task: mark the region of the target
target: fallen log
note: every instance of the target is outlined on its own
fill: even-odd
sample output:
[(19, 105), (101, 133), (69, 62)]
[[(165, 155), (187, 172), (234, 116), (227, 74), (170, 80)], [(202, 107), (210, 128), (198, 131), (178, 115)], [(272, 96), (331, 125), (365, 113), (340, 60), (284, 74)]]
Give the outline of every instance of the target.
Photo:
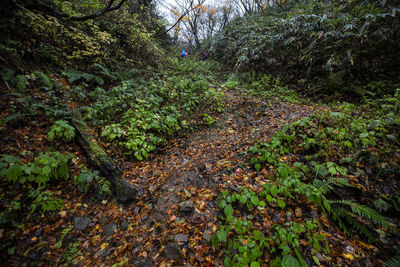
[(95, 138), (90, 134), (87, 128), (83, 123), (82, 117), (79, 109), (75, 109), (73, 112), (73, 117), (72, 124), (76, 131), (76, 138), (78, 143), (83, 149), (96, 170), (98, 170), (104, 177), (110, 181), (113, 187), (116, 198), (121, 202), (131, 202), (136, 198), (137, 194), (137, 190), (134, 186), (124, 179), (122, 178), (123, 172), (119, 166), (113, 162), (113, 161), (102, 148)]

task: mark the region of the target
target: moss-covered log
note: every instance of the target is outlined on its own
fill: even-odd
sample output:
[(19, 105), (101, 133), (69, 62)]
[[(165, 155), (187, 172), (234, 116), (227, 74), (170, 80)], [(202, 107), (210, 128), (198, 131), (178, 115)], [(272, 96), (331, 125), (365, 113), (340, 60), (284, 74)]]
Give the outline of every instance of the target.
[(82, 117), (80, 112), (77, 108), (74, 112), (72, 123), (76, 130), (76, 137), (78, 142), (83, 148), (94, 167), (105, 177), (112, 183), (116, 196), (119, 201), (126, 202), (134, 200), (137, 195), (137, 191), (136, 188), (124, 179), (122, 177), (123, 173), (120, 167), (112, 161), (112, 160), (102, 148), (95, 138), (90, 134), (86, 126), (82, 122)]

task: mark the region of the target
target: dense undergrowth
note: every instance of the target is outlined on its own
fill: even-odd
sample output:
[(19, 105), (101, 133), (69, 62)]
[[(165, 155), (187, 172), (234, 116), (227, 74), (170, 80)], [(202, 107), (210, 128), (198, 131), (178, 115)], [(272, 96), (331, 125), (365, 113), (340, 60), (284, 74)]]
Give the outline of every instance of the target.
[[(258, 266), (267, 260), (271, 266), (309, 266), (313, 262), (319, 266), (322, 262), (332, 261), (332, 254), (328, 240), (333, 232), (325, 218), (330, 218), (350, 237), (356, 235), (366, 242), (385, 247), (388, 256), (398, 254), (400, 248), (391, 245), (398, 235), (398, 216), (400, 200), (397, 194), (398, 188), (397, 178), (400, 173), (399, 158), (400, 110), (398, 90), (392, 95), (387, 95), (382, 99), (365, 99), (363, 104), (357, 106), (350, 104), (337, 105), (323, 112), (314, 114), (291, 124), (286, 125), (269, 140), (252, 147), (247, 151), (251, 156), (250, 165), (261, 174), (268, 175), (268, 181), (253, 188), (240, 188), (233, 192), (223, 191), (217, 200), (222, 213), (220, 226), (213, 238), (214, 247), (224, 246), (226, 253), (225, 266), (241, 266), (245, 265)], [(273, 223), (265, 210), (278, 209), (286, 213), (287, 221)], [(260, 95), (270, 97), (277, 85), (264, 84), (264, 90)], [(251, 83), (255, 94), (259, 89), (257, 85), (270, 78), (267, 76), (256, 82)], [(345, 251), (344, 256), (354, 261), (354, 255)], [(301, 213), (308, 209), (307, 215)], [(282, 90), (278, 86), (277, 93)]]
[(284, 11), (277, 5), (264, 11), (237, 18), (213, 40), (210, 50), (220, 59), (239, 70), (252, 70), (268, 72), (277, 74), (306, 91), (310, 95), (315, 93), (332, 95), (340, 92), (344, 95), (358, 96), (355, 88), (357, 80), (363, 85), (374, 80), (386, 79), (393, 80), (397, 79), (399, 55), (399, 16), (400, 8), (395, 1), (353, 1), (349, 2), (327, 1), (289, 1), (288, 7)]

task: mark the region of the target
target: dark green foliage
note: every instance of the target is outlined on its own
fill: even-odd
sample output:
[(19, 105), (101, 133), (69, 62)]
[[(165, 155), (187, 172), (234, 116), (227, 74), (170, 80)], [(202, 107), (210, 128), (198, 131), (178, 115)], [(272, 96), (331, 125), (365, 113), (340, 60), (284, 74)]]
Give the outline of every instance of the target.
[(400, 266), (400, 255), (397, 255), (393, 257), (386, 261), (385, 262), (384, 266), (387, 267), (395, 267)]
[(90, 186), (94, 186), (93, 187), (96, 193), (100, 198), (104, 198), (110, 195), (111, 191), (111, 185), (110, 181), (106, 180), (106, 179), (99, 176), (99, 172), (98, 171), (94, 171), (92, 172), (85, 167), (81, 170), (80, 174), (74, 177), (74, 181), (77, 188), (81, 193), (86, 194), (88, 193)]
[(67, 164), (70, 157), (69, 155), (64, 156), (59, 152), (47, 152), (45, 153), (40, 153), (33, 162), (25, 164), (17, 158), (9, 155), (4, 155), (0, 160), (1, 168), (0, 177), (4, 178), (9, 183), (18, 183), (22, 185), (28, 182), (36, 184), (38, 186), (44, 186), (52, 179), (60, 180), (61, 179), (66, 180), (69, 176), (69, 169)]
[[(369, 115), (356, 111), (355, 107), (349, 104), (343, 105), (339, 111), (315, 114), (284, 127), (280, 132), (276, 133), (268, 143), (262, 143), (249, 149), (254, 156), (250, 162), (257, 171), (263, 168), (276, 168), (274, 179), (287, 191), (282, 191), (288, 196), (295, 194), (305, 194), (308, 200), (316, 203), (333, 217), (347, 234), (360, 233), (371, 242), (376, 241), (376, 236), (369, 230), (375, 226), (375, 230), (379, 232), (381, 228), (388, 232), (394, 231), (395, 227), (390, 221), (372, 208), (353, 201), (343, 199), (335, 200), (327, 200), (332, 196), (331, 192), (340, 187), (350, 188), (348, 177), (349, 173), (359, 177), (367, 174), (359, 168), (360, 162), (367, 165), (371, 177), (384, 176), (380, 166), (390, 160), (393, 156), (392, 152), (398, 141), (398, 107), (399, 99), (393, 100), (384, 105), (376, 106), (381, 100), (368, 101), (368, 108), (374, 107), (374, 115)], [(285, 162), (291, 153), (298, 155), (303, 158), (303, 162), (296, 162), (289, 165)], [(392, 167), (395, 171), (386, 174), (388, 178), (400, 169), (394, 162)], [(395, 209), (397, 204), (395, 200), (391, 207)], [(270, 192), (268, 199), (272, 200), (273, 196)], [(368, 204), (376, 206), (377, 201)], [(386, 202), (385, 210), (389, 209), (388, 203)], [(364, 218), (367, 220), (363, 222), (357, 218)], [(379, 155), (370, 151), (380, 151)], [(393, 139), (393, 144), (387, 141)], [(396, 127), (390, 126), (393, 122)], [(372, 178), (371, 182), (376, 182)]]
[[(287, 222), (282, 226), (278, 224), (273, 224), (272, 230), (267, 232), (255, 229), (253, 224), (254, 218), (253, 214), (257, 215), (257, 210), (264, 210), (266, 203), (272, 203), (277, 201), (280, 208), (284, 208), (279, 202), (285, 203), (289, 195), (288, 188), (283, 187), (268, 183), (263, 186), (264, 189), (258, 193), (241, 187), (239, 192), (230, 193), (224, 190), (219, 196), (218, 201), (219, 207), (224, 215), (218, 229), (217, 234), (212, 236), (211, 241), (214, 247), (218, 248), (221, 244), (225, 246), (225, 253), (226, 255), (224, 263), (227, 266), (241, 266), (250, 264), (256, 267), (262, 260), (262, 255), (267, 252), (278, 256), (270, 262), (271, 266), (276, 262), (285, 262), (286, 266), (306, 266), (304, 261), (299, 251), (300, 245), (299, 239), (307, 240), (309, 244), (316, 251), (323, 251), (321, 246), (325, 237), (318, 233), (319, 226), (316, 220), (308, 220), (303, 224), (295, 222)], [(245, 216), (250, 213), (247, 217), (253, 220), (246, 220)]]
[(64, 70), (63, 74), (68, 77), (68, 81), (71, 83), (74, 83), (80, 81), (84, 81), (88, 83), (92, 82), (99, 85), (103, 85), (104, 83), (104, 79), (99, 76), (88, 73), (82, 72), (75, 70), (70, 69), (65, 71)]
[(52, 140), (57, 139), (61, 139), (66, 142), (70, 141), (74, 138), (75, 134), (75, 129), (67, 122), (63, 120), (57, 120), (59, 121), (55, 121), (50, 130), (48, 134), (49, 139)]
[[(24, 193), (22, 197), (28, 200), (25, 202), (10, 200), (11, 206), (9, 213), (12, 213), (18, 210), (29, 208), (33, 212), (39, 208), (43, 212), (58, 210), (63, 206), (63, 200), (53, 197), (54, 193), (47, 191), (42, 191), (49, 183), (55, 180), (67, 180), (69, 177), (68, 161), (70, 157), (69, 155), (64, 156), (59, 152), (47, 152), (45, 153), (41, 153), (31, 162), (25, 164), (17, 158), (9, 155), (3, 155), (0, 159), (0, 178), (9, 186), (17, 184), (22, 188)], [(15, 192), (11, 189), (8, 194), (13, 195)], [(2, 215), (7, 217), (7, 212)]]
[(221, 34), (217, 35), (211, 49), (226, 62), (238, 69), (245, 70), (258, 70), (263, 69), (271, 72), (280, 71), (291, 72), (298, 76), (301, 69), (310, 79), (314, 74), (327, 76), (327, 84), (333, 88), (338, 89), (352, 76), (364, 77), (368, 74), (379, 72), (384, 74), (393, 73), (398, 70), (399, 46), (399, 36), (396, 32), (400, 24), (398, 15), (400, 11), (399, 7), (387, 5), (383, 7), (377, 4), (370, 4), (366, 1), (339, 2), (335, 1), (298, 1), (297, 5), (287, 12), (274, 12), (269, 8), (264, 12), (238, 18), (232, 22)]

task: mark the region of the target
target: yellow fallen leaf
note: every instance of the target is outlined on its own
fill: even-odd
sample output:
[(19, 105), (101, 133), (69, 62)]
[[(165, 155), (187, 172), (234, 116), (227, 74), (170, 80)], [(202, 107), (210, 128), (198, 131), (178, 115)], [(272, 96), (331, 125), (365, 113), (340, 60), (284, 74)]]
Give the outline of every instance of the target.
[(354, 256), (352, 254), (348, 253), (344, 253), (343, 256), (348, 259), (352, 261), (354, 260)]
[(108, 248), (109, 244), (107, 243), (102, 243), (100, 247), (101, 249), (105, 249)]

